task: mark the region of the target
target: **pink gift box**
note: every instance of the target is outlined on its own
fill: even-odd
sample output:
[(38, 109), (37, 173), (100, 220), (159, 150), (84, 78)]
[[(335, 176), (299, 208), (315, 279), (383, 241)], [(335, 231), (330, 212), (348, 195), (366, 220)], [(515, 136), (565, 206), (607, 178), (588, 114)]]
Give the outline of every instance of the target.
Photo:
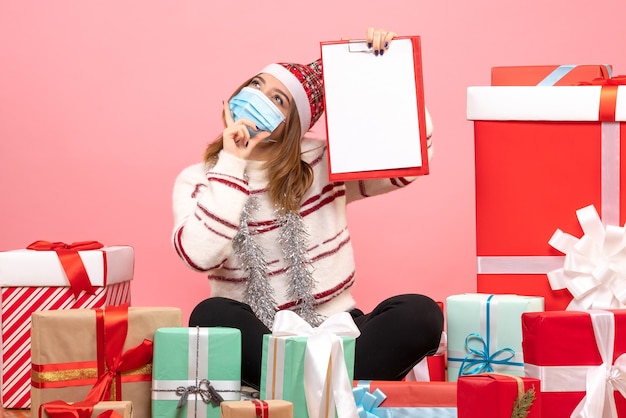
[(68, 279), (57, 254), (53, 251), (17, 250), (0, 252), (0, 295), (2, 350), (2, 407), (7, 408), (18, 409), (30, 407), (30, 369), (31, 365), (30, 348), (31, 314), (36, 311), (83, 308), (87, 309), (129, 303), (131, 298), (130, 286), (134, 271), (134, 249), (129, 246), (112, 246), (99, 249), (78, 252), (91, 283), (95, 287), (94, 295), (83, 291), (76, 298), (69, 286)]

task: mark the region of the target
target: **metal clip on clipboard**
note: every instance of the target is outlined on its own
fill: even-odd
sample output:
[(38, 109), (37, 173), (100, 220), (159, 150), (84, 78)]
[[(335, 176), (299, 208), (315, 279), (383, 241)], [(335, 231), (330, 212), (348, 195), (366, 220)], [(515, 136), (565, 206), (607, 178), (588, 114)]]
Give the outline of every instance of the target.
[(373, 53), (373, 50), (370, 48), (368, 48), (366, 40), (350, 40), (347, 45), (348, 45), (348, 51), (352, 53)]

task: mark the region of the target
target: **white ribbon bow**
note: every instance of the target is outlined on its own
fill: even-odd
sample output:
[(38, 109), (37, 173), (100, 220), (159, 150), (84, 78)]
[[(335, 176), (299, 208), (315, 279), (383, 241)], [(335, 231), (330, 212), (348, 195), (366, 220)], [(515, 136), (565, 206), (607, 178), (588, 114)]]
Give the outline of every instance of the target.
[(604, 227), (594, 206), (590, 205), (576, 211), (577, 216), (584, 233), (583, 237), (579, 239), (558, 229), (554, 233), (549, 242), (550, 245), (565, 254), (564, 266), (547, 274), (552, 290), (568, 289), (573, 298), (566, 310), (609, 309), (618, 309), (626, 307), (626, 237), (625, 228), (612, 225)]
[(342, 336), (357, 338), (361, 334), (349, 313), (343, 312), (331, 316), (318, 327), (314, 328), (295, 313), (289, 310), (282, 310), (276, 313), (271, 334), (276, 337), (289, 336), (308, 336), (305, 354), (304, 371), (304, 386), (309, 418), (317, 418), (334, 417), (335, 406), (339, 418), (353, 418), (358, 416), (355, 400), (352, 391), (352, 382), (349, 377), (344, 357)]
[(587, 371), (586, 384), (586, 395), (577, 406), (570, 418), (618, 418), (613, 391), (617, 390), (626, 398), (626, 353), (619, 356), (613, 365), (612, 361), (614, 352), (615, 328), (615, 320), (613, 312), (601, 311), (589, 311), (597, 345), (603, 363), (598, 366), (590, 366)]

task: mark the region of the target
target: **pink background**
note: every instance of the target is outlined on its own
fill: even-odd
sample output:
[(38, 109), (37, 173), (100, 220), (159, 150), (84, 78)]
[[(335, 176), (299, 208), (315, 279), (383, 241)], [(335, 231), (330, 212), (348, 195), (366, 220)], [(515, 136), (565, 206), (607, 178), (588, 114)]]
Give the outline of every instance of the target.
[(136, 257), (133, 304), (137, 306), (179, 306), (186, 318), (195, 304), (210, 294), (206, 277), (187, 269), (174, 253), (169, 239), (172, 227), (171, 195), (174, 178), (182, 168), (199, 160), (205, 145), (221, 131), (220, 104), (242, 80), (273, 61), (309, 62), (319, 57), (319, 41), (363, 37), (366, 26), (389, 28), (401, 35), (422, 36), (425, 99), (435, 122), (435, 154), (430, 174), (403, 191), (353, 204), (349, 210), (359, 278), (355, 290), (361, 308), (367, 310), (387, 296), (405, 292), (420, 292), (442, 301), (447, 295), (475, 290), (475, 233), (473, 139), (472, 123), (465, 120), (466, 86), (488, 84), (491, 66), (554, 64), (612, 64), (616, 74), (625, 74), (626, 4), (623, 0), (590, 1), (544, 0), (516, 1), (488, 0), (443, 2), (399, 1), (371, 2), (320, 0), (313, 2), (274, 0), (270, 2), (234, 1), (114, 0), (0, 1), (0, 251), (21, 248), (38, 239), (69, 242), (95, 239), (107, 245), (124, 244), (135, 247)]

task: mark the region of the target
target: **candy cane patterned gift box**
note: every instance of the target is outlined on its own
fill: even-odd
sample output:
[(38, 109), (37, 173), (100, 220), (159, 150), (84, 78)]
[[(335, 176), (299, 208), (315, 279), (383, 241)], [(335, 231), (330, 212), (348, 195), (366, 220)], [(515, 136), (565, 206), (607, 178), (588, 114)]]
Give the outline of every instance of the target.
[(36, 311), (83, 308), (88, 309), (130, 302), (130, 285), (134, 272), (134, 249), (129, 246), (106, 246), (93, 241), (70, 244), (39, 241), (24, 249), (0, 252), (0, 292), (2, 359), (2, 407), (7, 408), (28, 408), (30, 404), (30, 342), (31, 314)]

